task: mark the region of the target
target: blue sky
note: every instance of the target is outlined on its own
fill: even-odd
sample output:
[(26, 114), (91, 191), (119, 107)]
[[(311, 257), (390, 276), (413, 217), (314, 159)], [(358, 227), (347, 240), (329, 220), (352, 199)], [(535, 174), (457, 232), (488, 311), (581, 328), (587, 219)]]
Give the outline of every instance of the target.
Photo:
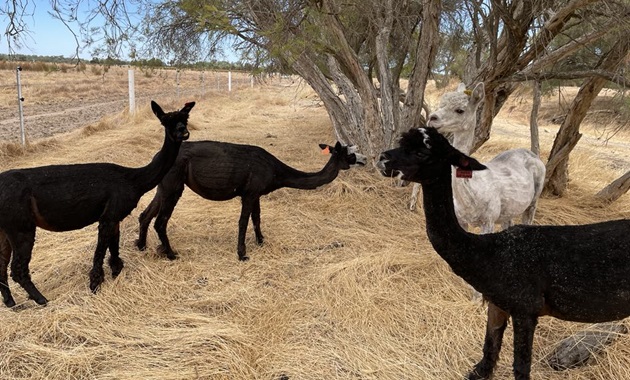
[[(29, 35), (25, 35), (23, 39), (23, 47), (20, 48), (12, 47), (16, 53), (33, 55), (74, 57), (76, 53), (77, 43), (74, 36), (67, 26), (60, 21), (52, 17), (49, 13), (51, 9), (50, 2), (40, 0), (36, 2), (29, 2), (30, 6), (29, 11), (32, 15), (25, 16), (25, 21), (30, 31)], [(217, 56), (215, 59), (233, 61), (237, 61), (238, 59), (235, 53), (231, 50), (229, 46), (225, 46), (225, 56)], [(79, 58), (89, 61), (92, 57), (92, 48), (89, 47), (79, 51)], [(6, 38), (2, 35), (0, 38), (0, 54), (6, 54), (9, 52)], [(86, 11), (79, 12), (79, 17), (84, 16), (87, 12), (89, 1), (79, 3)], [(0, 17), (0, 32), (4, 31), (7, 21), (6, 17)], [(81, 39), (78, 25), (69, 24), (78, 37), (81, 44)]]
[[(74, 55), (76, 50), (76, 42), (72, 34), (63, 23), (58, 20), (52, 18), (48, 13), (50, 6), (47, 2), (40, 1), (36, 4), (33, 16), (26, 16), (25, 22), (27, 23), (31, 32), (30, 35), (24, 38), (24, 46), (20, 49), (16, 49), (18, 53), (39, 55), (56, 56), (60, 55), (69, 57)], [(8, 54), (8, 46), (6, 40), (3, 35), (0, 41), (0, 53)], [(91, 58), (90, 51), (80, 53), (81, 58)], [(3, 18), (2, 22), (3, 30), (7, 20)], [(74, 26), (74, 30), (78, 33), (78, 27)]]

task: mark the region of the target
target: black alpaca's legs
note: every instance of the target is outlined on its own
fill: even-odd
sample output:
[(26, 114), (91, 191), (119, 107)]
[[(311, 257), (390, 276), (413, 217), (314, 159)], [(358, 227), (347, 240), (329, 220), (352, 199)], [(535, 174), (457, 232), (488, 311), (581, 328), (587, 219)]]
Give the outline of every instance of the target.
[(144, 211), (140, 214), (139, 219), (139, 234), (138, 238), (135, 243), (137, 248), (142, 251), (146, 249), (146, 243), (148, 230), (152, 219), (158, 214), (160, 207), (159, 188), (158, 192), (154, 198)]
[(112, 238), (115, 234), (117, 223), (101, 221), (98, 226), (98, 238), (93, 260), (93, 266), (89, 274), (90, 280), (90, 290), (95, 293), (104, 280), (104, 274), (103, 265), (106, 252)]
[(120, 225), (118, 222), (115, 227), (114, 235), (110, 238), (108, 246), (110, 252), (109, 265), (111, 269), (112, 273), (112, 277), (115, 278), (119, 275), (122, 270), (124, 266), (124, 262), (119, 256), (120, 231), (119, 229)]
[(12, 307), (15, 306), (15, 302), (12, 296), (8, 283), (8, 266), (10, 261), (12, 249), (5, 235), (0, 231), (0, 292), (2, 295), (4, 304), (8, 307)]
[(465, 379), (472, 380), (489, 379), (498, 360), (504, 332), (508, 322), (510, 315), (492, 303), (488, 303), (488, 312), (485, 341), (483, 351), (484, 354), (482, 359), (472, 370)]
[(13, 259), (11, 262), (11, 276), (28, 294), (30, 298), (40, 305), (45, 305), (48, 301), (38, 290), (32, 282), (29, 271), (29, 264), (31, 260), (33, 247), (35, 238), (35, 227), (33, 226), (32, 230), (25, 232), (13, 232), (8, 235), (13, 251)]
[(159, 211), (155, 221), (154, 227), (162, 244), (158, 247), (158, 251), (165, 255), (169, 259), (174, 261), (177, 257), (177, 253), (172, 249), (167, 233), (167, 228), (168, 222), (178, 201), (182, 194), (183, 190), (183, 183), (182, 187), (175, 192), (161, 198), (161, 206), (159, 207)]
[(262, 245), (264, 241), (264, 237), (262, 234), (260, 226), (260, 211), (261, 213), (260, 204), (260, 198), (256, 198), (255, 202), (253, 206), (251, 217), (254, 228), (255, 233), (257, 242), (258, 245)]
[(519, 317), (513, 316), (514, 340), (514, 359), (513, 368), (515, 380), (529, 380), (530, 378), (532, 349), (533, 343), (534, 333), (537, 323), (537, 318), (534, 316)]
[(245, 240), (248, 223), (257, 198), (253, 197), (249, 197), (243, 196), (241, 199), (242, 203), (242, 207), (240, 216), (238, 224), (239, 229), (238, 234), (238, 240), (237, 247), (238, 259), (241, 261), (245, 261), (250, 260), (246, 253), (246, 249)]

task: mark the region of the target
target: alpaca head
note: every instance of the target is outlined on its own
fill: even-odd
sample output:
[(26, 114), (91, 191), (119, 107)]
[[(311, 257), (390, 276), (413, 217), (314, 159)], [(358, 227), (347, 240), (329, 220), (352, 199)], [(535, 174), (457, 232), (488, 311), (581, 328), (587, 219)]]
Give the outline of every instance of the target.
[(399, 147), (382, 153), (376, 165), (382, 175), (390, 177), (395, 176), (407, 181), (420, 182), (441, 177), (450, 177), (451, 172), (450, 165), (455, 166), (460, 169), (468, 171), (485, 169), (486, 167), (473, 158), (466, 155), (451, 146), (447, 139), (434, 128), (426, 127), (411, 129), (402, 135)]
[(187, 128), (187, 124), (190, 110), (194, 107), (195, 102), (188, 102), (181, 110), (165, 113), (159, 105), (155, 101), (151, 101), (151, 107), (153, 112), (165, 128), (167, 137), (172, 141), (177, 142), (181, 142), (189, 138), (189, 132)]
[(353, 145), (349, 146), (344, 146), (338, 141), (334, 147), (324, 144), (319, 144), (319, 147), (322, 149), (323, 153), (329, 153), (334, 157), (339, 159), (341, 165), (340, 169), (346, 170), (353, 166), (364, 166), (367, 162), (367, 157), (359, 153), (358, 152), (357, 147)]
[(437, 110), (429, 115), (428, 126), (436, 128), (443, 134), (465, 131), (474, 131), (476, 124), (476, 112), (478, 107), (484, 98), (484, 84), (481, 82), (476, 85), (472, 91), (466, 91), (464, 83), (460, 84), (457, 91), (446, 93), (442, 96), (439, 107)]

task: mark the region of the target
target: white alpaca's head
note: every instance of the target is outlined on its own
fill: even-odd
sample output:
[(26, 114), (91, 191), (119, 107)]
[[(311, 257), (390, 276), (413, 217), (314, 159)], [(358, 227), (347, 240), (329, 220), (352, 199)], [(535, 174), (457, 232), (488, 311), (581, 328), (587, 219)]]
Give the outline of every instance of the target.
[(442, 96), (439, 107), (437, 110), (429, 115), (428, 126), (436, 128), (441, 134), (455, 134), (465, 132), (473, 133), (476, 123), (476, 112), (478, 107), (484, 98), (484, 84), (481, 82), (476, 85), (472, 91), (467, 91), (464, 84), (462, 82), (455, 92), (446, 93)]

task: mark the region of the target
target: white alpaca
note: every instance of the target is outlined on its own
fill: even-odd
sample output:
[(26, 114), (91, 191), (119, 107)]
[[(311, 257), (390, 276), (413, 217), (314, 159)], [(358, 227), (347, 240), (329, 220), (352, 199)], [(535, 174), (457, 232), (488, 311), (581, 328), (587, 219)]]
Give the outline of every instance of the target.
[[(537, 201), (543, 187), (545, 175), (545, 165), (534, 153), (527, 149), (513, 149), (501, 153), (486, 164), (489, 170), (478, 172), (471, 178), (459, 178), (453, 172), (453, 194), (456, 214), (459, 222), (465, 229), (469, 226), (480, 227), (482, 233), (492, 233), (496, 224), (500, 224), (503, 230), (512, 225), (512, 221), (515, 217), (522, 216), (522, 224), (531, 224), (535, 213)], [(441, 100), (439, 108), (429, 116), (428, 125), (437, 129), (441, 134), (453, 136), (453, 146), (465, 154), (469, 155), (473, 147), (477, 109), (484, 97), (484, 84), (479, 82), (469, 95), (465, 90), (465, 86), (461, 83), (457, 91), (444, 94)], [(415, 183), (412, 198), (412, 206), (416, 205), (419, 186)]]

